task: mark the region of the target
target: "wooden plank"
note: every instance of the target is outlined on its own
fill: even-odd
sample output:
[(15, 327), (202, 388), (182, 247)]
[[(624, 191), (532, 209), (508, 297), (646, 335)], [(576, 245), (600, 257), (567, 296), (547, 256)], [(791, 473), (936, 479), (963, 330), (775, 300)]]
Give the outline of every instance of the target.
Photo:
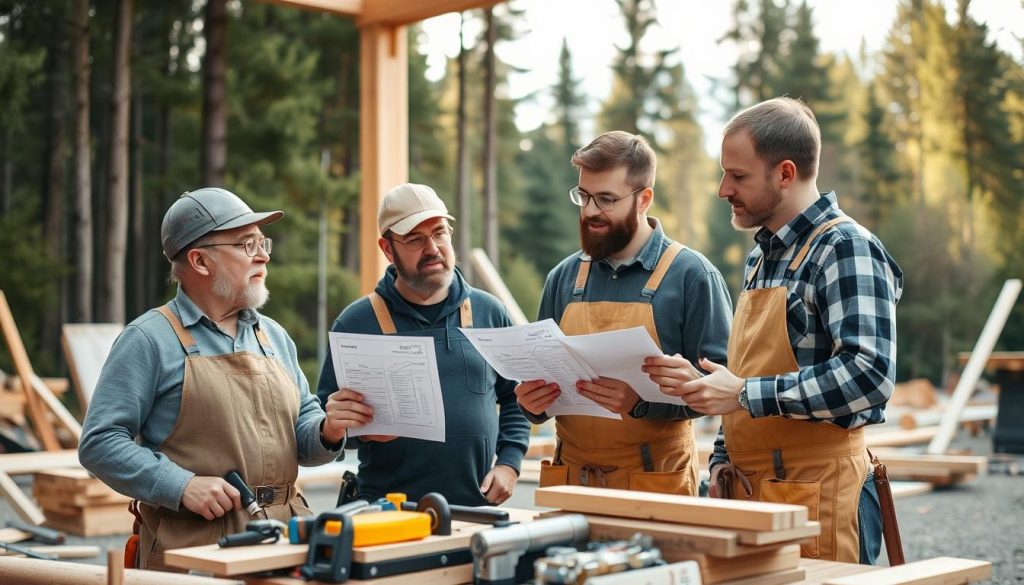
[(0, 472), (0, 491), (5, 498), (21, 519), (30, 524), (40, 526), (45, 520), (43, 513), (35, 504), (20, 488), (11, 478), (7, 473)]
[(34, 431), (45, 449), (50, 451), (62, 449), (53, 426), (46, 414), (43, 403), (34, 390), (31, 380), (35, 375), (9, 305), (4, 292), (0, 289), (0, 324), (10, 355), (20, 379)]
[[(50, 546), (31, 546), (23, 547), (36, 553), (52, 555), (60, 559), (70, 559), (91, 558), (99, 556), (100, 550), (99, 546), (85, 545), (54, 545)], [(20, 554), (0, 548), (0, 556), (20, 556)], [(123, 551), (118, 551), (121, 556), (121, 560), (123, 564)]]
[(418, 0), (414, 2), (407, 0), (373, 0), (365, 3), (361, 12), (356, 19), (356, 24), (361, 28), (374, 25), (395, 26), (410, 24), (450, 12), (458, 12), (478, 8), (485, 8), (496, 5), (504, 0)]
[(134, 516), (128, 511), (127, 504), (116, 504), (87, 508), (77, 508), (71, 513), (64, 513), (44, 508), (45, 524), (50, 527), (72, 534), (80, 536), (101, 536), (119, 534), (127, 534), (131, 532), (134, 520)]
[(16, 543), (33, 538), (33, 535), (27, 532), (13, 528), (0, 528), (0, 542), (7, 543)]
[(767, 573), (797, 569), (800, 562), (800, 545), (787, 545), (782, 547), (736, 558), (721, 558), (708, 555), (695, 555), (690, 558), (667, 558), (668, 562), (677, 562), (683, 560), (695, 560), (701, 567), (702, 582), (706, 585), (712, 585), (729, 581), (761, 575)]
[(856, 575), (826, 580), (824, 585), (954, 585), (991, 578), (991, 563), (987, 561), (949, 557), (938, 557), (878, 570), (866, 575)]
[(591, 539), (612, 540), (628, 540), (634, 533), (641, 532), (652, 537), (656, 546), (661, 549), (663, 556), (668, 550), (677, 553), (702, 553), (722, 557), (734, 557), (740, 555), (742, 550), (750, 547), (740, 547), (738, 533), (733, 530), (696, 526), (587, 514), (586, 518), (589, 526)]
[(40, 399), (55, 416), (58, 420), (72, 435), (75, 439), (76, 444), (80, 441), (82, 432), (81, 424), (77, 420), (67, 409), (63, 404), (42, 381), (39, 377), (33, 374), (31, 381), (31, 386)]
[(723, 582), (719, 585), (781, 585), (803, 581), (806, 575), (806, 571), (801, 568), (795, 568), (756, 575), (751, 577), (742, 578)]
[(45, 452), (0, 454), (0, 471), (12, 475), (32, 473), (51, 468), (66, 467), (81, 467), (78, 457), (78, 452), (74, 449), (61, 450)]
[(930, 442), (938, 434), (938, 426), (932, 427), (922, 427), (910, 430), (898, 429), (900, 430), (870, 430), (865, 433), (865, 442), (868, 448), (873, 449), (877, 447), (894, 447), (918, 445)]
[(933, 484), (926, 482), (895, 481), (890, 484), (893, 498), (903, 498), (930, 492), (934, 488)]
[[(905, 429), (911, 429), (928, 426), (939, 425), (945, 412), (940, 409), (931, 409), (926, 411), (906, 412), (899, 417), (900, 426)], [(973, 422), (987, 422), (996, 420), (998, 408), (994, 405), (983, 405), (965, 406), (958, 418), (958, 423)]]
[(972, 354), (946, 407), (944, 416), (940, 424), (938, 433), (929, 444), (927, 452), (933, 454), (945, 453), (958, 427), (958, 420), (961, 412), (973, 392), (979, 378), (1021, 290), (1022, 282), (1018, 279), (1011, 279), (1006, 281), (973, 350)]
[(474, 276), (479, 282), (481, 288), (495, 295), (505, 306), (513, 325), (522, 325), (530, 322), (505, 284), (501, 276), (487, 255), (486, 251), (481, 248), (474, 248), (470, 253), (470, 259)]
[(265, 3), (280, 5), (282, 6), (349, 17), (356, 17), (362, 10), (363, 0), (259, 0)]
[(806, 525), (789, 529), (765, 532), (759, 531), (747, 531), (743, 530), (737, 531), (738, 538), (741, 545), (754, 546), (754, 547), (795, 541), (799, 541), (819, 535), (821, 531), (820, 523), (816, 521), (808, 521)]
[[(0, 575), (3, 575), (4, 583), (16, 583), (20, 585), (105, 585), (107, 581), (106, 567), (97, 565), (12, 557), (0, 557)], [(125, 569), (124, 574), (124, 585), (246, 585), (240, 580), (230, 580), (136, 569)]]
[(881, 567), (839, 562), (803, 558), (800, 562), (800, 568), (806, 572), (805, 583), (819, 585), (829, 579), (853, 575), (860, 575), (881, 570)]
[(751, 502), (703, 498), (677, 495), (575, 486), (558, 486), (537, 489), (535, 493), (535, 505), (544, 507), (559, 508), (567, 511), (718, 527), (761, 531), (780, 530), (807, 525), (807, 507), (763, 502)]
[(986, 474), (988, 458), (982, 456), (954, 455), (908, 454), (889, 451), (877, 452), (873, 453), (878, 456), (880, 461), (885, 464), (887, 468), (941, 470), (947, 471), (951, 473), (972, 474)]
[(360, 174), (361, 178), (360, 199), (360, 294), (367, 294), (373, 290), (388, 265), (377, 244), (378, 226), (376, 221), (378, 208), (385, 193), (408, 179), (408, 43), (405, 29), (370, 26), (360, 30)]
[[(991, 353), (985, 365), (985, 369), (1003, 371), (1024, 371), (1024, 351), (995, 351)], [(972, 352), (960, 352), (958, 355), (959, 364), (964, 365), (969, 361)]]
[(61, 338), (64, 355), (79, 402), (85, 412), (90, 401), (103, 366), (114, 342), (123, 330), (123, 325), (119, 324), (106, 323), (102, 324), (64, 324)]

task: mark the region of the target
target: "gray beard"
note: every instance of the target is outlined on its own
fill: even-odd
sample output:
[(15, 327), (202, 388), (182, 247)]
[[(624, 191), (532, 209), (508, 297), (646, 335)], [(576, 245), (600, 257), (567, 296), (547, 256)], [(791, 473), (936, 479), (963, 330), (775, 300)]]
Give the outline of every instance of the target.
[(258, 309), (264, 306), (269, 299), (269, 291), (263, 281), (257, 284), (243, 286), (241, 291), (237, 291), (228, 278), (218, 271), (213, 277), (212, 292), (217, 297), (237, 305), (242, 309)]

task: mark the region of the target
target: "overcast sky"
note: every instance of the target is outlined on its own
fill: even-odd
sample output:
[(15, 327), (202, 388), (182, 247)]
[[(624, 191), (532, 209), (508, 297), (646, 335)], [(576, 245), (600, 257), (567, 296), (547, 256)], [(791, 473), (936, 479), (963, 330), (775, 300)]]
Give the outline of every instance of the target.
[[(515, 98), (537, 91), (537, 99), (524, 102), (517, 108), (517, 126), (524, 131), (537, 127), (550, 112), (551, 101), (547, 91), (557, 80), (557, 59), (563, 37), (568, 40), (575, 72), (588, 98), (590, 112), (596, 112), (611, 88), (611, 63), (617, 50), (614, 45), (624, 46), (627, 40), (621, 15), (614, 0), (513, 0), (513, 6), (523, 9), (529, 30), (519, 41), (499, 44), (498, 53), (502, 60), (529, 72), (510, 78), (510, 91)], [(687, 77), (697, 94), (701, 111), (700, 120), (708, 136), (707, 147), (710, 154), (717, 155), (717, 137), (727, 115), (712, 97), (709, 77), (727, 79), (730, 67), (736, 62), (736, 48), (730, 43), (716, 43), (731, 26), (732, 2), (723, 0), (657, 0), (659, 26), (652, 28), (645, 39), (651, 48), (679, 46)], [(862, 41), (870, 52), (880, 51), (896, 12), (897, 0), (810, 0), (821, 49), (857, 57)], [(998, 44), (1022, 62), (1021, 39), (1024, 35), (1024, 8), (1019, 0), (972, 0), (971, 11), (972, 17), (987, 23)], [(445, 58), (457, 56), (459, 15), (449, 14), (423, 22), (423, 27), (428, 39), (428, 75), (436, 79), (443, 75)], [(950, 18), (955, 17), (955, 0), (945, 0)], [(474, 23), (474, 28), (467, 29), (467, 38), (476, 38), (480, 27)], [(585, 140), (591, 138), (596, 129), (587, 124)]]

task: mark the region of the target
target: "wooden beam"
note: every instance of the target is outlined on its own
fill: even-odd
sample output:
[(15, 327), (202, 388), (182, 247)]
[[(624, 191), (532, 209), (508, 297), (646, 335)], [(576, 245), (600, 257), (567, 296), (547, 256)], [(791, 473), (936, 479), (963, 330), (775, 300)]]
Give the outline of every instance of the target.
[[(385, 193), (392, 188), (408, 180), (408, 47), (406, 29), (402, 27), (368, 26), (361, 30), (360, 79), (360, 160), (361, 176), (360, 209), (360, 287), (363, 295), (372, 292), (387, 266), (386, 259), (378, 248), (377, 211)], [(408, 2), (413, 6), (419, 2)]]
[(825, 580), (825, 585), (920, 585), (938, 583), (948, 584), (965, 583), (991, 578), (991, 562), (949, 557), (939, 557), (878, 570), (862, 576), (858, 575)]
[(51, 468), (74, 467), (81, 467), (78, 457), (78, 451), (73, 449), (56, 451), (4, 454), (0, 454), (0, 472), (13, 475), (33, 473)]
[[(43, 554), (52, 555), (60, 559), (71, 559), (92, 558), (100, 556), (100, 547), (92, 545), (47, 545), (43, 546), (25, 546), (24, 548), (36, 553)], [(0, 556), (19, 556), (21, 553), (14, 552), (0, 548)], [(120, 560), (123, 565), (123, 551), (116, 551), (120, 556)]]
[(82, 429), (81, 425), (77, 420), (67, 409), (38, 376), (33, 375), (31, 379), (31, 386), (36, 394), (40, 399), (49, 409), (66, 429), (72, 434), (77, 444), (81, 440)]
[(687, 524), (760, 531), (784, 530), (807, 525), (808, 513), (806, 506), (784, 504), (703, 498), (677, 495), (575, 486), (559, 486), (536, 489), (535, 504), (542, 507), (560, 508), (566, 511)]
[(378, 25), (397, 26), (406, 25), (451, 12), (459, 12), (472, 9), (489, 7), (499, 4), (502, 0), (373, 0), (365, 3), (361, 12), (356, 19), (356, 24), (361, 28)]
[(18, 330), (4, 292), (0, 289), (0, 328), (3, 332), (16, 371), (20, 377), (28, 408), (29, 416), (36, 434), (45, 449), (50, 451), (62, 449), (53, 426), (48, 418), (42, 403), (31, 382), (35, 376), (29, 358)]
[(480, 281), (483, 289), (495, 295), (505, 306), (513, 325), (522, 325), (530, 322), (507, 287), (504, 281), (484, 250), (480, 248), (475, 248), (470, 252), (470, 257), (473, 273)]
[[(375, 585), (407, 585), (412, 582), (418, 585), (462, 585), (473, 581), (473, 572), (471, 563), (416, 572), (412, 575), (408, 573), (379, 578), (368, 581), (357, 579), (350, 579), (345, 582), (354, 585), (364, 583)], [(286, 577), (272, 577), (266, 578), (246, 577), (246, 585), (308, 585), (311, 583), (300, 578)]]
[(64, 356), (84, 415), (90, 401), (103, 366), (114, 342), (124, 328), (122, 324), (64, 324), (61, 339)]
[(362, 11), (364, 2), (361, 0), (260, 0), (265, 3), (318, 12), (328, 13), (340, 16), (351, 17), (357, 17)]
[[(14, 557), (1, 557), (0, 562), (0, 573), (6, 582), (22, 585), (107, 585), (107, 570), (104, 566)], [(123, 585), (246, 585), (240, 580), (231, 580), (136, 569), (125, 569)]]
[(1011, 279), (1006, 281), (981, 333), (951, 398), (944, 411), (944, 416), (939, 426), (938, 434), (932, 439), (926, 451), (931, 454), (943, 454), (948, 448), (958, 427), (959, 416), (967, 401), (973, 393), (978, 380), (1022, 288), (1022, 281), (1018, 279)]
[(45, 517), (42, 512), (36, 505), (20, 488), (11, 478), (8, 474), (0, 472), (0, 492), (22, 520), (29, 524), (38, 526), (45, 522)]

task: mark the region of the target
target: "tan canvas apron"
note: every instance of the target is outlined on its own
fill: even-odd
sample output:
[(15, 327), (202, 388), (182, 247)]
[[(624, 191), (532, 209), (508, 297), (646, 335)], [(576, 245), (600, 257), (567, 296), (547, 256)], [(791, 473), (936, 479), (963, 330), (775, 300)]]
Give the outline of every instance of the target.
[[(753, 500), (799, 504), (808, 506), (810, 518), (818, 520), (822, 527), (821, 535), (800, 546), (804, 557), (855, 563), (859, 562), (859, 545), (857, 507), (861, 490), (868, 471), (868, 461), (862, 428), (849, 431), (833, 424), (778, 417), (752, 418), (746, 410), (723, 416), (724, 435), (730, 461), (748, 479)], [(728, 346), (729, 369), (742, 378), (779, 375), (797, 371), (799, 367), (789, 341), (786, 316), (788, 288), (782, 286), (743, 291), (738, 301)], [(825, 223), (814, 231), (788, 267), (791, 274), (801, 265), (816, 237), (834, 225), (851, 220), (843, 217)], [(747, 496), (746, 489), (738, 476), (733, 479), (732, 492), (736, 498)], [(760, 267), (760, 263), (751, 271), (748, 282), (752, 280)]]
[[(159, 309), (173, 327), (186, 354), (180, 412), (174, 428), (157, 450), (182, 467), (200, 476), (222, 477), (230, 470), (237, 470), (256, 494), (263, 511), (257, 515), (286, 522), (293, 516), (312, 513), (294, 486), (298, 466), (295, 427), (299, 411), (298, 388), (277, 359), (265, 333), (257, 328), (257, 337), (265, 356), (242, 352), (213, 356), (201, 356), (192, 337), (167, 305)], [(140, 554), (141, 568), (179, 572), (163, 564), (163, 551), (213, 543), (224, 535), (242, 531), (250, 518), (245, 510), (231, 510), (223, 517), (209, 521), (181, 506), (179, 511), (140, 503)]]
[[(687, 420), (665, 420), (635, 419), (627, 414), (620, 420), (588, 416), (568, 415), (556, 417), (556, 430), (559, 441), (556, 461), (542, 461), (540, 487), (571, 484), (687, 495), (697, 494), (698, 469), (696, 441), (691, 422)], [(582, 302), (582, 298), (591, 265), (589, 259), (581, 262), (574, 287), (574, 300), (568, 304), (560, 322), (561, 329), (569, 336), (643, 326), (660, 346), (652, 306), (652, 299), (673, 260), (684, 247), (674, 241), (663, 253), (642, 292), (644, 302)], [(575, 388), (561, 388), (562, 392), (576, 392)]]

